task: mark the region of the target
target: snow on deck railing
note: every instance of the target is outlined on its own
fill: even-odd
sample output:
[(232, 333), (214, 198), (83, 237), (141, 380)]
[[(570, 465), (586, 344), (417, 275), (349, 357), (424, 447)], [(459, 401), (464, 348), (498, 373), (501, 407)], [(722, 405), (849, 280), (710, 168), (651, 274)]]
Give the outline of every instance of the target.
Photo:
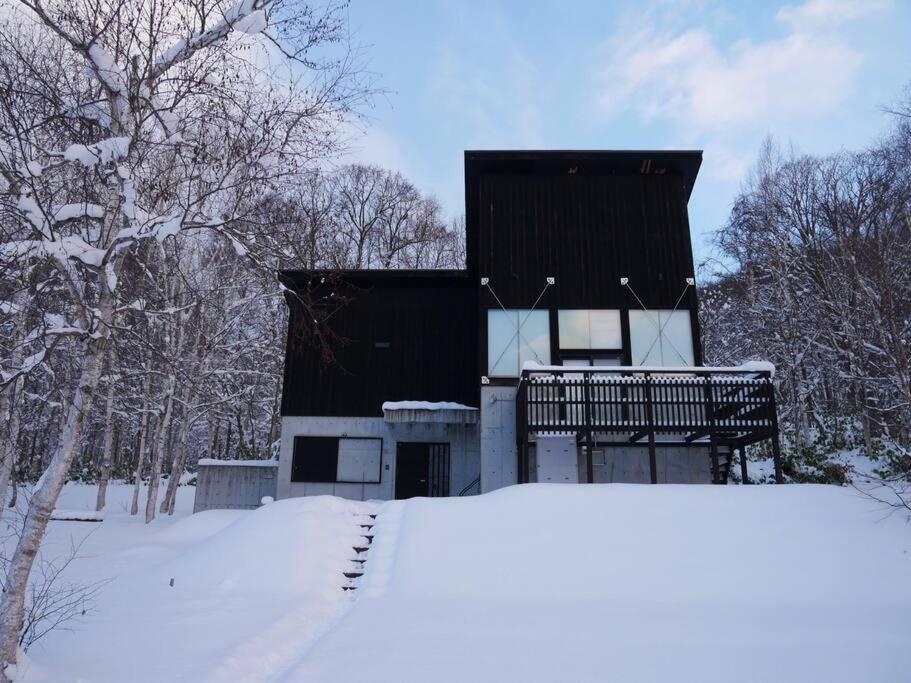
[(764, 361), (750, 361), (737, 366), (724, 367), (708, 366), (571, 366), (545, 365), (532, 361), (528, 361), (523, 364), (523, 371), (536, 372), (562, 372), (577, 373), (584, 372), (625, 373), (636, 372), (665, 373), (757, 373), (766, 372), (773, 376), (775, 372), (774, 364)]
[(455, 402), (404, 401), (387, 401), (382, 404), (382, 410), (388, 410), (392, 411), (397, 410), (427, 410), (431, 411), (448, 410), (456, 410), (475, 411), (479, 409)]

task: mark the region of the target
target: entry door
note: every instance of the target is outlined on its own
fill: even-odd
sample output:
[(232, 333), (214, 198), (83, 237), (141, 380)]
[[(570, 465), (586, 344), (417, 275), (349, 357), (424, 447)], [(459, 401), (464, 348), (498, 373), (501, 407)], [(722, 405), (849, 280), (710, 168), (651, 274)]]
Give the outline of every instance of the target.
[(400, 443), (397, 446), (396, 460), (395, 499), (403, 499), (415, 497), (436, 497), (449, 495), (449, 443)]

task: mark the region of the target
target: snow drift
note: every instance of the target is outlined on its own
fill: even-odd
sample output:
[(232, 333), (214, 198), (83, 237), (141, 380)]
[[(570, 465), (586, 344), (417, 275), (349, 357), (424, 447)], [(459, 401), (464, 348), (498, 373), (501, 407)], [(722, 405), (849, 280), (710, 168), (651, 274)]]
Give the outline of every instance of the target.
[[(362, 503), (327, 497), (279, 501), (252, 512), (210, 511), (155, 530), (111, 514), (89, 539), (100, 551), (81, 568), (85, 576), (117, 575), (94, 615), (76, 633), (55, 632), (33, 656), (25, 681), (339, 681), (343, 680), (398, 681), (905, 681), (911, 665), (907, 644), (911, 639), (911, 532), (903, 516), (891, 515), (853, 489), (817, 486), (746, 486), (524, 485), (477, 497)], [(342, 571), (352, 557), (352, 545), (363, 544), (359, 525), (367, 512), (377, 515), (364, 575), (355, 594), (341, 592)], [(58, 530), (77, 528), (82, 522), (59, 522)], [(149, 637), (154, 636), (156, 657), (149, 657)]]

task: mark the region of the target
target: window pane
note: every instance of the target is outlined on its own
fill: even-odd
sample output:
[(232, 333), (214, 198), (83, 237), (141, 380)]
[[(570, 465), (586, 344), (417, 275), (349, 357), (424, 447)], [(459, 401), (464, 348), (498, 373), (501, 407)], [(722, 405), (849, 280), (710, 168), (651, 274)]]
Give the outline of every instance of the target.
[(661, 365), (661, 348), (658, 342), (659, 328), (659, 317), (657, 311), (629, 311), (632, 365)]
[(622, 334), (619, 310), (593, 310), (589, 312), (590, 326), (590, 345), (586, 348), (599, 349), (622, 349)]
[(663, 366), (692, 366), (694, 362), (693, 342), (692, 337), (690, 311), (661, 311), (661, 322), (663, 329), (661, 342), (662, 350)]
[[(680, 311), (659, 310), (655, 311), (629, 311), (633, 365), (662, 366), (692, 366), (694, 362), (693, 342), (690, 321), (690, 314), (688, 310)], [(659, 340), (659, 324), (662, 331)]]
[(547, 366), (550, 362), (549, 311), (536, 311), (520, 310), (518, 314), (521, 325), (521, 342), (517, 372), (525, 362), (536, 362)]
[[(505, 311), (490, 309), (488, 313), (488, 375), (498, 377), (518, 377), (522, 364), (527, 361), (540, 363), (545, 365), (550, 363), (549, 311), (513, 310)], [(521, 336), (516, 330), (521, 324)]]
[(622, 349), (622, 336), (619, 310), (559, 310), (558, 315), (560, 349)]
[(338, 437), (319, 437), (295, 436), (293, 448), (291, 482), (335, 482), (337, 473), (338, 451)]
[(378, 483), (380, 478), (382, 440), (371, 438), (360, 439), (356, 438), (340, 438), (338, 445), (337, 482)]
[(516, 331), (517, 321), (517, 315), (515, 311), (506, 312), (499, 310), (488, 310), (488, 376), (518, 376), (518, 343)]
[(590, 336), (589, 331), (589, 318), (587, 310), (560, 310), (558, 314), (559, 342), (561, 349), (588, 349)]

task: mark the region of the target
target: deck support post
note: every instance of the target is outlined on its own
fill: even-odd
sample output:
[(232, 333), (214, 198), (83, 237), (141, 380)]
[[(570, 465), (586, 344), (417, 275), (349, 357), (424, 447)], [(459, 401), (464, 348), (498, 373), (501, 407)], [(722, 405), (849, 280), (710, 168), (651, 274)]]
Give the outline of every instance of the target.
[(776, 428), (772, 438), (772, 443), (773, 457), (775, 472), (775, 479), (777, 484), (783, 484), (783, 477), (778, 429), (776, 424)]
[(590, 383), (589, 374), (584, 374), (583, 379), (584, 405), (585, 435), (586, 439), (586, 453), (587, 483), (594, 483), (593, 470), (593, 444), (591, 406)]
[(772, 434), (772, 443), (773, 457), (775, 472), (775, 479), (777, 484), (783, 484), (783, 475), (780, 448), (780, 442), (779, 438), (780, 434), (777, 413), (774, 398), (774, 385), (770, 374), (766, 374), (765, 378), (767, 383), (769, 399), (769, 404), (771, 408)]
[(645, 380), (646, 417), (648, 436), (649, 465), (650, 469), (650, 482), (656, 485), (658, 480), (657, 475), (656, 444), (654, 424), (654, 416), (651, 375), (646, 373)]
[(516, 397), (516, 431), (517, 453), (517, 483), (521, 484), (529, 482), (528, 463), (528, 392), (528, 375), (522, 371)]
[(710, 376), (705, 375), (704, 379), (706, 410), (710, 443), (710, 452), (713, 484), (721, 484), (721, 477), (717, 444), (717, 440), (713, 389)]
[(744, 445), (741, 445), (738, 450), (739, 454), (741, 473), (742, 484), (746, 485), (750, 483), (749, 480), (747, 464), (746, 457), (746, 449)]

